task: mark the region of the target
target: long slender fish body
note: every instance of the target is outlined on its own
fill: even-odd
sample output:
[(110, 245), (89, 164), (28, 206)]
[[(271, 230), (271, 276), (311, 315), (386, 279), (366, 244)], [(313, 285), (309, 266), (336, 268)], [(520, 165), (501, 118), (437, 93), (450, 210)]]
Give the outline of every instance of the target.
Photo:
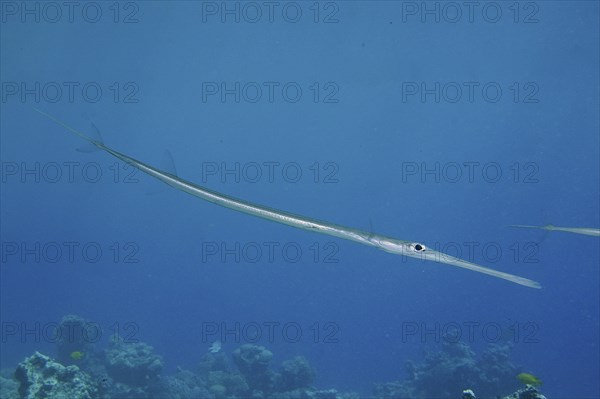
[(565, 227), (554, 227), (550, 230), (560, 231), (593, 236), (600, 236), (600, 229), (590, 228)]
[(140, 161), (106, 146), (102, 141), (94, 139), (64, 123), (51, 115), (34, 108), (38, 112), (47, 117), (88, 142), (97, 148), (106, 152), (120, 160), (134, 166), (143, 172), (179, 190), (213, 203), (241, 212), (297, 228), (329, 235), (353, 241), (392, 253), (455, 266), (486, 274), (532, 288), (541, 288), (540, 284), (532, 280), (484, 267), (428, 248), (424, 245), (416, 242), (405, 241), (377, 234), (310, 218), (256, 204), (229, 196), (203, 187)]
[(508, 227), (526, 228), (530, 228), (541, 229), (549, 231), (557, 231), (568, 232), (578, 234), (594, 236), (600, 236), (600, 229), (592, 228), (568, 227), (560, 227), (552, 225), (539, 226), (529, 225), (511, 225)]

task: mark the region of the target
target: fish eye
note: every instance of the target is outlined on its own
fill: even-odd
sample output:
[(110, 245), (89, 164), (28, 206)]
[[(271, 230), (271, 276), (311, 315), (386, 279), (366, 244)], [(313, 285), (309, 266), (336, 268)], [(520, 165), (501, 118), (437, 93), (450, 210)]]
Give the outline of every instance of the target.
[(426, 247), (424, 245), (417, 243), (415, 244), (414, 245), (414, 249), (418, 252), (422, 252), (426, 250)]

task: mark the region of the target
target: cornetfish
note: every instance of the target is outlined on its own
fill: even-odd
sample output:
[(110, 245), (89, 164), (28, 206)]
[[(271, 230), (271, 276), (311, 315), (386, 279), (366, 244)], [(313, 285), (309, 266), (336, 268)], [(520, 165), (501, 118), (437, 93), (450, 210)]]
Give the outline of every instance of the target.
[(573, 233), (594, 236), (600, 236), (600, 229), (592, 228), (567, 227), (559, 227), (551, 225), (540, 226), (526, 225), (509, 225), (509, 227), (526, 228), (534, 228), (546, 230), (551, 231), (560, 231)]
[(176, 175), (161, 170), (115, 150), (105, 145), (100, 138), (95, 139), (70, 126), (51, 115), (34, 108), (39, 113), (45, 116), (86, 141), (94, 147), (110, 154), (118, 159), (135, 167), (141, 171), (179, 190), (224, 207), (297, 228), (346, 239), (377, 248), (393, 254), (402, 255), (455, 266), (482, 273), (528, 287), (540, 289), (541, 285), (536, 281), (488, 268), (433, 250), (418, 242), (406, 241), (368, 232), (278, 210), (239, 199), (214, 191), (183, 179)]

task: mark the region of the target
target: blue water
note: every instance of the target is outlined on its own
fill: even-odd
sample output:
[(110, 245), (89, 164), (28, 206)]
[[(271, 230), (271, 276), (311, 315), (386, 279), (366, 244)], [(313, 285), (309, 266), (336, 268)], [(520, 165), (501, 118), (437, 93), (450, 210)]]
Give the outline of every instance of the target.
[[(280, 3), (270, 15), (263, 3), (227, 3), (228, 14), (219, 2), (170, 2), (94, 3), (83, 11), (83, 2), (70, 15), (64, 5), (59, 13), (44, 3), (2, 2), (1, 219), (2, 261), (0, 272), (2, 334), (0, 368), (11, 368), (37, 350), (53, 356), (50, 328), (68, 314), (76, 314), (101, 327), (100, 347), (117, 333), (151, 344), (164, 359), (166, 375), (180, 366), (193, 371), (212, 341), (221, 339), (225, 353), (254, 340), (274, 352), (274, 366), (296, 355), (304, 355), (317, 371), (316, 386), (371, 395), (373, 384), (405, 379), (404, 361), (421, 362), (424, 350), (438, 348), (443, 330), (456, 326), (477, 353), (484, 349), (498, 331), (515, 331), (512, 361), (543, 380), (546, 397), (599, 397), (599, 239), (585, 235), (506, 228), (511, 224), (600, 227), (599, 58), (599, 8), (597, 2), (482, 3), (472, 13), (458, 3), (358, 2)], [(101, 152), (77, 152), (83, 141), (31, 109), (33, 105), (88, 133), (92, 119), (109, 147), (161, 168), (165, 148), (173, 155), (179, 176), (218, 191), (284, 210), (424, 244), (487, 266), (541, 282), (539, 291), (450, 266), (400, 257), (355, 243), (286, 227), (228, 210), (169, 188)]]

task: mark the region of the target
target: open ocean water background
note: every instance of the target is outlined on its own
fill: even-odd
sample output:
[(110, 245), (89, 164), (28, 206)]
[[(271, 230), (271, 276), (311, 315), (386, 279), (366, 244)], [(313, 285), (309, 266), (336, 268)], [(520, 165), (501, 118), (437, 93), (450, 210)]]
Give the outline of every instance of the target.
[[(3, 328), (0, 368), (11, 368), (37, 350), (53, 356), (54, 346), (41, 330), (71, 313), (102, 326), (102, 346), (115, 334), (131, 334), (164, 357), (166, 375), (180, 366), (194, 371), (211, 342), (221, 338), (226, 354), (262, 333), (256, 341), (273, 351), (275, 364), (296, 355), (305, 356), (317, 371), (316, 386), (371, 395), (373, 384), (405, 379), (405, 361), (421, 362), (424, 350), (438, 348), (444, 331), (458, 326), (463, 339), (478, 353), (496, 339), (497, 326), (514, 344), (512, 361), (544, 380), (543, 391), (549, 398), (594, 398), (599, 396), (599, 238), (505, 227), (512, 224), (600, 227), (599, 190), (599, 7), (597, 1), (483, 2), (472, 13), (462, 3), (366, 2), (278, 3), (271, 16), (263, 3), (226, 3), (240, 15), (224, 13), (220, 2), (80, 3), (71, 14), (58, 3), (61, 14), (40, 2), (2, 2), (1, 47), (1, 229), (2, 251), (0, 307)], [(160, 168), (163, 150), (171, 150), (180, 176), (215, 190), (279, 209), (408, 240), (414, 240), (486, 266), (540, 281), (540, 291), (450, 266), (399, 257), (339, 239), (301, 231), (221, 208), (165, 186), (102, 153), (77, 153), (83, 141), (31, 110), (33, 105), (88, 133), (92, 119), (110, 147)], [(221, 335), (223, 327), (234, 331), (237, 322), (242, 333)], [(18, 333), (7, 334), (16, 322)], [(215, 325), (219, 333), (206, 334)]]

